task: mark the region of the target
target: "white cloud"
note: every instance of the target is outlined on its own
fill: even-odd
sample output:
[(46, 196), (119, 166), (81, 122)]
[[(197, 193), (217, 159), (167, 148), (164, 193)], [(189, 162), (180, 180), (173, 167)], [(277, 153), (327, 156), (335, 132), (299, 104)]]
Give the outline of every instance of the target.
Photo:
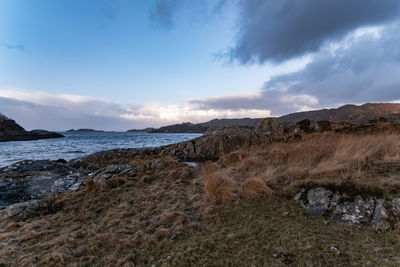
[(270, 111), (263, 109), (241, 109), (237, 110), (231, 109), (206, 109), (200, 108), (196, 105), (186, 104), (188, 105), (168, 105), (156, 103), (149, 104), (146, 104), (138, 108), (129, 110), (130, 112), (120, 116), (127, 119), (145, 121), (150, 120), (161, 123), (177, 123), (190, 121), (191, 122), (202, 122), (217, 118), (231, 118), (254, 117), (266, 117), (270, 115)]
[(39, 91), (31, 91), (18, 89), (10, 87), (0, 87), (0, 102), (1, 112), (14, 119), (27, 129), (40, 128), (52, 130), (63, 130), (71, 128), (91, 128), (109, 130), (125, 130), (134, 128), (153, 127), (157, 127), (169, 124), (185, 122), (202, 122), (217, 118), (265, 117), (270, 116), (270, 111), (265, 109), (257, 109), (253, 108), (245, 109), (216, 108), (206, 109), (189, 101), (179, 105), (170, 105), (159, 103), (146, 103), (140, 106), (134, 105), (123, 105), (119, 103), (97, 98), (76, 95), (62, 94), (51, 94)]

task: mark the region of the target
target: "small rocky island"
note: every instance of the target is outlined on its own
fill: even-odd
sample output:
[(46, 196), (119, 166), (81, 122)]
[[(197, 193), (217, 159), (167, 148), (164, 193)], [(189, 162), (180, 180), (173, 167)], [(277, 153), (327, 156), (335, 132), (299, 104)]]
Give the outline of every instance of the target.
[(82, 128), (80, 129), (75, 129), (77, 130), (73, 129), (68, 130), (65, 132), (72, 133), (86, 133), (101, 132), (106, 132), (102, 130), (89, 129), (87, 128)]
[(0, 142), (13, 141), (23, 141), (34, 140), (54, 138), (60, 138), (65, 136), (55, 132), (51, 132), (43, 130), (37, 130), (27, 131), (13, 120), (1, 114), (0, 115)]

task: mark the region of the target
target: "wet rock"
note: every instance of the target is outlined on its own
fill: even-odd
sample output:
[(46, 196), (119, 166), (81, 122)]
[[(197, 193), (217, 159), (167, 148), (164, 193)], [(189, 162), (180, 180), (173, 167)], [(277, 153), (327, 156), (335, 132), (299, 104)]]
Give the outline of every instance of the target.
[(343, 223), (348, 224), (357, 225), (368, 224), (371, 220), (372, 216), (374, 212), (375, 203), (372, 197), (365, 200), (360, 196), (356, 196), (353, 201), (346, 201), (337, 205), (334, 210), (331, 216), (333, 220)]
[(86, 174), (85, 172), (81, 172), (62, 162), (58, 161), (40, 160), (36, 161), (30, 160), (25, 160), (0, 169), (0, 208), (3, 208), (11, 204), (16, 203), (23, 202), (35, 199), (40, 199), (66, 191), (78, 189), (82, 183)]
[(307, 196), (308, 204), (306, 204), (306, 207), (307, 211), (315, 215), (320, 216), (322, 215), (328, 210), (330, 202), (331, 197), (333, 193), (331, 191), (321, 187), (317, 187), (319, 188), (312, 189), (308, 191)]
[(395, 215), (400, 217), (400, 198), (396, 198), (392, 200), (392, 209)]
[(385, 207), (384, 206), (384, 199), (378, 199), (377, 201), (376, 199), (376, 204), (375, 209), (371, 223), (372, 228), (376, 231), (384, 231), (389, 229), (390, 228), (390, 224), (387, 220), (389, 217), (388, 213)]

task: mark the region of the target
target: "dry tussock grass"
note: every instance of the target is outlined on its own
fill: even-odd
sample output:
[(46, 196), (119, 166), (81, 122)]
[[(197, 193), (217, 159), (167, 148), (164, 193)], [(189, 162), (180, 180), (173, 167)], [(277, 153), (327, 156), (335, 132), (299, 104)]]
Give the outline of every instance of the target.
[(206, 194), (208, 198), (214, 201), (223, 203), (231, 201), (233, 198), (233, 187), (232, 183), (228, 177), (224, 176), (224, 174), (220, 172), (204, 176), (203, 179)]
[(272, 195), (272, 191), (264, 182), (257, 178), (250, 178), (243, 183), (241, 187), (240, 197), (244, 199), (252, 199), (262, 197), (271, 197)]
[[(235, 170), (235, 175), (230, 175), (231, 192), (239, 192), (239, 195), (234, 194), (233, 198), (242, 197), (243, 189), (253, 183), (252, 188), (263, 188), (263, 184), (270, 188), (277, 190), (297, 182), (335, 177), (342, 181), (347, 180), (362, 181), (377, 163), (383, 164), (400, 163), (400, 135), (392, 133), (382, 133), (370, 135), (360, 135), (325, 133), (304, 136), (303, 141), (290, 143), (275, 143), (260, 147), (246, 148), (244, 152), (236, 151), (225, 156), (215, 163), (221, 167), (214, 173), (208, 172), (209, 176), (222, 174), (225, 170)], [(246, 199), (260, 197), (257, 193), (247, 195)], [(242, 155), (241, 161), (230, 160), (238, 155)], [(207, 195), (213, 195), (210, 199), (216, 199), (216, 191)], [(210, 189), (206, 187), (206, 193)]]
[(102, 190), (102, 188), (101, 184), (98, 183), (92, 179), (89, 179), (85, 181), (85, 189), (89, 192), (98, 192)]
[(237, 151), (235, 151), (228, 154), (224, 157), (222, 158), (221, 163), (224, 165), (230, 165), (239, 163), (245, 158), (249, 155), (248, 154), (241, 150)]

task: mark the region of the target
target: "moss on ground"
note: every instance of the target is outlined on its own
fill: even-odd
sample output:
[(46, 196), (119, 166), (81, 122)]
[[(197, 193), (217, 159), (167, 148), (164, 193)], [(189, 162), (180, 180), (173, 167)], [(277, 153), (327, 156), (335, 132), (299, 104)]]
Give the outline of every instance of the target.
[[(158, 266), (166, 265), (171, 266), (285, 266), (289, 265), (296, 266), (400, 266), (400, 232), (375, 233), (369, 228), (364, 227), (348, 226), (333, 222), (327, 222), (322, 218), (309, 215), (295, 203), (282, 197), (268, 200), (259, 200), (241, 203), (237, 206), (226, 209), (220, 217), (209, 221), (206, 229), (191, 234), (170, 242), (169, 246), (161, 254), (163, 258), (154, 264)], [(340, 255), (330, 252), (331, 246), (340, 249)]]

